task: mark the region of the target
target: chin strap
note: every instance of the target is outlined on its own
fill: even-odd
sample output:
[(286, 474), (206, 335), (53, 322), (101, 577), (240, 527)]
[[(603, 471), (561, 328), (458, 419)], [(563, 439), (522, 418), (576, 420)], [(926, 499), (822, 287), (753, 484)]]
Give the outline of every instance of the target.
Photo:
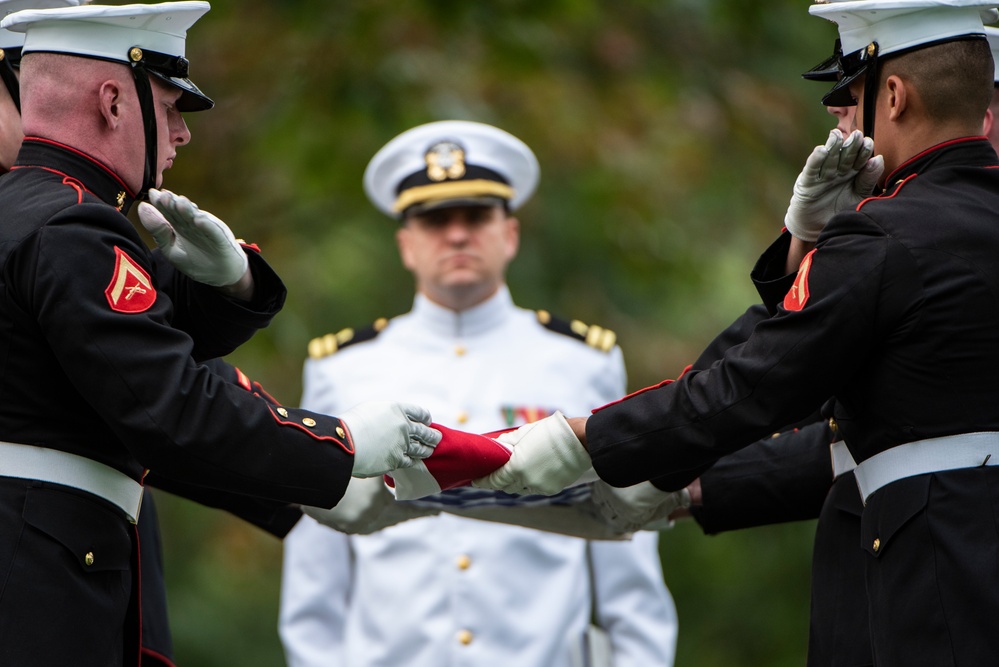
[(19, 90), (19, 83), (17, 75), (14, 69), (14, 65), (11, 59), (11, 54), (3, 49), (0, 49), (0, 75), (19, 114), (21, 110)]
[(145, 199), (149, 189), (155, 186), (157, 159), (157, 147), (158, 139), (150, 76), (145, 66), (144, 53), (140, 47), (132, 47), (129, 51), (129, 58), (142, 113), (145, 138), (145, 158), (143, 178), (139, 192), (135, 196), (136, 201)]
[(868, 63), (866, 69), (863, 116), (864, 132), (867, 137), (874, 138), (876, 102), (879, 80), (879, 47), (876, 41), (867, 46), (867, 55)]

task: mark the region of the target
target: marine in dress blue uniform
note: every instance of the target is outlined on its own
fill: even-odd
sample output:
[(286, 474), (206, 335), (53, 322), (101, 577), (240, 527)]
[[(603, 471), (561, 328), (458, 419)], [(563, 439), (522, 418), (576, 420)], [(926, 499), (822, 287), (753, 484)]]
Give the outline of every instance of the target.
[[(0, 662), (6, 664), (134, 665), (139, 659), (137, 596), (132, 595), (135, 572), (134, 527), (146, 472), (195, 487), (259, 497), (275, 504), (300, 503), (330, 506), (341, 496), (360, 452), (342, 420), (275, 404), (218, 376), (198, 361), (225, 355), (273, 317), (285, 293), (278, 277), (251, 251), (246, 261), (258, 288), (251, 303), (238, 302), (177, 272), (163, 282), (159, 265), (124, 214), (140, 191), (156, 183), (159, 173), (148, 130), (142, 178), (129, 179), (79, 148), (44, 136), (27, 137), (12, 172), (0, 182), (0, 199), (4, 213), (0, 317), (5, 362), (0, 372), (7, 395), (0, 419), (0, 566), (4, 582), (0, 600)], [(183, 51), (187, 28), (208, 9), (207, 3), (187, 2), (151, 6), (87, 7), (18, 12), (3, 19), (3, 28), (25, 30), (22, 91), (27, 90), (29, 61), (52, 51), (131, 64), (124, 79), (135, 81), (138, 99), (153, 99), (178, 89), (177, 110), (209, 109), (211, 102), (189, 81)], [(26, 127), (50, 113), (22, 99)], [(153, 144), (159, 128), (151, 121)], [(401, 450), (413, 444), (400, 437)]]
[[(861, 545), (865, 552), (875, 665), (991, 664), (999, 660), (994, 624), (999, 614), (999, 595), (990, 583), (997, 572), (995, 471), (990, 443), (968, 433), (997, 430), (992, 377), (999, 363), (990, 335), (999, 318), (994, 296), (999, 280), (994, 259), (999, 248), (996, 155), (977, 127), (990, 95), (992, 68), (979, 14), (984, 2), (912, 3), (900, 2), (833, 2), (813, 6), (812, 11), (839, 23), (844, 53), (844, 77), (825, 102), (839, 106), (857, 95), (866, 106), (860, 121), (866, 132), (873, 128), (873, 110), (886, 102), (885, 82), (900, 74), (891, 61), (906, 56), (908, 65), (946, 57), (962, 58), (965, 85), (983, 92), (949, 100), (966, 132), (941, 132), (924, 149), (894, 155), (882, 194), (832, 218), (820, 237), (816, 251), (806, 257), (776, 316), (758, 325), (746, 343), (727, 352), (720, 363), (599, 410), (586, 423), (586, 435), (595, 468), (604, 479), (623, 486), (661, 473), (668, 488), (688, 482), (723, 454), (815, 409), (829, 395), (836, 397), (835, 419), (855, 460), (864, 500)], [(897, 134), (891, 118), (880, 115), (878, 152), (912, 146)], [(925, 94), (955, 76), (950, 72), (919, 83)]]

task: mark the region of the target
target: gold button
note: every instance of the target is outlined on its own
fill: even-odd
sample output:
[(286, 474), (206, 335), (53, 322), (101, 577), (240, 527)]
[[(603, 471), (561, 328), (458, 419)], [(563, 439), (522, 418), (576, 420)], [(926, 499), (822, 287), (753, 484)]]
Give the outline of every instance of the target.
[(455, 353), (458, 357), (462, 356), (466, 353), (466, 349), (464, 346), (460, 345), (456, 345), (455, 349)]
[(835, 434), (838, 432), (838, 425), (834, 418), (830, 417), (828, 420), (829, 427), (832, 433)]
[(456, 560), (456, 564), (458, 568), (462, 570), (466, 570), (470, 567), (471, 563), (471, 558), (467, 555), (462, 554)]
[(277, 413), (283, 417), (288, 417), (288, 411), (284, 408), (279, 406), (276, 410)]
[(338, 437), (343, 438), (347, 435), (345, 431), (341, 426), (337, 426), (335, 431), (338, 436)]
[(771, 439), (774, 439), (780, 436), (781, 434), (780, 432), (776, 432), (771, 435)]
[(473, 640), (474, 636), (472, 632), (466, 629), (459, 632), (458, 631), (457, 638), (460, 643), (464, 645), (469, 645)]
[(456, 419), (459, 424), (463, 424), (467, 422), (469, 417), (466, 411), (462, 411), (458, 413)]
[(302, 423), (306, 426), (310, 428), (315, 427), (317, 423), (313, 418), (307, 417), (302, 420)]
[(91, 566), (94, 564), (94, 560), (95, 560), (93, 552), (88, 552), (85, 556), (85, 563), (87, 566)]
[(879, 538), (875, 538), (875, 539), (873, 543), (873, 548), (874, 552), (878, 552), (880, 548), (881, 543)]

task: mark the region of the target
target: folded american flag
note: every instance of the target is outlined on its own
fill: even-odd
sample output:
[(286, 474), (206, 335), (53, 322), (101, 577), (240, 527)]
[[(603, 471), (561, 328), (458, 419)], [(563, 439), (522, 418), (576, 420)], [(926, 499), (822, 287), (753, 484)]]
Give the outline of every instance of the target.
[(517, 496), (498, 491), (470, 487), (471, 481), (487, 475), (505, 464), (511, 456), (512, 447), (497, 440), (498, 436), (517, 429), (511, 428), (480, 435), (448, 428), (435, 423), (431, 427), (439, 430), (443, 437), (431, 456), (418, 462), (412, 467), (393, 471), (385, 477), (387, 484), (394, 489), (397, 500), (409, 500), (421, 505), (438, 508), (543, 505), (571, 504), (590, 497), (589, 485), (572, 487), (554, 496), (533, 495)]

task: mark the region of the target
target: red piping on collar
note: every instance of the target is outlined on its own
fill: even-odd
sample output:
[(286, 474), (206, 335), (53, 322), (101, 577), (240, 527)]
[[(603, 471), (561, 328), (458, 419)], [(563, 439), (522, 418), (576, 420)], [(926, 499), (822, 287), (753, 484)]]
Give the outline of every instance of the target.
[(855, 210), (860, 211), (861, 209), (867, 202), (879, 200), (885, 200), (893, 198), (899, 193), (903, 186), (919, 174), (910, 174), (910, 175), (898, 183), (891, 195), (871, 196), (861, 201), (857, 206)]
[(885, 179), (885, 183), (890, 182), (895, 174), (900, 170), (915, 161), (930, 153), (952, 145), (974, 141), (985, 140), (989, 140), (983, 135), (959, 138), (950, 140), (931, 147), (910, 158), (901, 164), (890, 174)]
[[(132, 199), (135, 199), (135, 195), (125, 183), (121, 179), (118, 175), (105, 165), (94, 158), (72, 147), (46, 138), (31, 136), (25, 137), (24, 141), (30, 141), (52, 145), (71, 152), (87, 160), (102, 169), (118, 183)], [(12, 167), (12, 170), (21, 167), (30, 165), (20, 165)]]

